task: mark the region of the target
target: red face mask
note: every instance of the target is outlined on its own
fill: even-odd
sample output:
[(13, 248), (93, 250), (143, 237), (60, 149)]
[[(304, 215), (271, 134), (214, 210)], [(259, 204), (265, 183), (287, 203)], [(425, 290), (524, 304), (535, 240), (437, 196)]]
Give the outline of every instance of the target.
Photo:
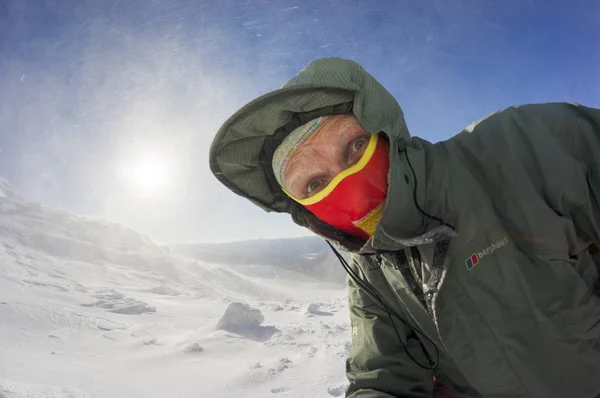
[(374, 233), (375, 227), (381, 216), (387, 194), (388, 184), (389, 159), (388, 146), (387, 142), (383, 136), (373, 133), (363, 155), (357, 163), (339, 174), (323, 189), (312, 196), (304, 199), (299, 199), (286, 192), (293, 199), (302, 205), (327, 224), (347, 233), (367, 240)]

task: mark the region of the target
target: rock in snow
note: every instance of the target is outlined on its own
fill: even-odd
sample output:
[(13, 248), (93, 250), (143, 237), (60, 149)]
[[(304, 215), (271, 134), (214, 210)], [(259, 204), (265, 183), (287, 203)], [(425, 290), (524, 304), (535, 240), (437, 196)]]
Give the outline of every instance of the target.
[(339, 397), (343, 396), (345, 392), (347, 387), (347, 383), (345, 383), (337, 386), (328, 388), (328, 394), (334, 397)]
[(204, 350), (202, 346), (197, 342), (192, 342), (190, 343), (184, 347), (183, 351), (186, 353), (192, 353), (203, 352)]
[(314, 314), (318, 312), (319, 310), (319, 305), (315, 303), (311, 303), (307, 305), (305, 312), (308, 313)]
[(264, 317), (260, 310), (251, 307), (247, 304), (239, 302), (235, 302), (230, 304), (229, 305), (224, 314), (217, 324), (217, 329), (225, 330), (234, 333), (239, 333), (250, 328), (255, 328), (260, 326), (264, 320)]
[(275, 333), (279, 330), (272, 326), (260, 326), (265, 319), (261, 311), (246, 304), (241, 302), (234, 302), (229, 304), (224, 314), (219, 321), (216, 328), (240, 335), (244, 337), (260, 341), (266, 341)]

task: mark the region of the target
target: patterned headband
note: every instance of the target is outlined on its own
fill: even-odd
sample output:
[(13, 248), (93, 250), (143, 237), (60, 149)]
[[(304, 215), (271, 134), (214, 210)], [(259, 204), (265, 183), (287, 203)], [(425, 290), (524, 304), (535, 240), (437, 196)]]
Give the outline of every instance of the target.
[(276, 179), (281, 187), (285, 188), (283, 177), (286, 165), (290, 158), (294, 155), (296, 151), (330, 116), (324, 116), (312, 120), (294, 129), (281, 143), (274, 152), (272, 160), (272, 168)]

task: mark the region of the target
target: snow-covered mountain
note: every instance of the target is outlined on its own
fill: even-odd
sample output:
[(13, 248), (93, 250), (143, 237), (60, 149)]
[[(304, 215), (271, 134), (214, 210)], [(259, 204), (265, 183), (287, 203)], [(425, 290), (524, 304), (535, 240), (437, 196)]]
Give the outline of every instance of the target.
[[(114, 223), (82, 217), (23, 201), (4, 180), (0, 180), (0, 397), (272, 397), (285, 396), (318, 398), (344, 395), (344, 361), (349, 349), (349, 329), (345, 293), (332, 274), (314, 272), (321, 267), (328, 268), (324, 255), (307, 241), (298, 242), (306, 257), (298, 262), (302, 272), (294, 271), (293, 260), (278, 260), (285, 255), (277, 250), (273, 262), (263, 263), (256, 252), (251, 262), (240, 262), (234, 255), (229, 258), (204, 255), (191, 258), (156, 244), (149, 238)], [(311, 269), (309, 257), (321, 261)], [(269, 242), (269, 247), (278, 247), (278, 242)], [(245, 246), (238, 245), (240, 254)], [(285, 245), (294, 246), (290, 240)]]
[(214, 244), (201, 243), (197, 244), (174, 245), (170, 248), (175, 252), (207, 262), (232, 265), (239, 269), (251, 266), (261, 267), (268, 266), (272, 271), (279, 272), (277, 268), (299, 272), (311, 278), (345, 285), (345, 272), (337, 259), (323, 239), (319, 237), (306, 237), (304, 238), (278, 239), (258, 239), (245, 241)]

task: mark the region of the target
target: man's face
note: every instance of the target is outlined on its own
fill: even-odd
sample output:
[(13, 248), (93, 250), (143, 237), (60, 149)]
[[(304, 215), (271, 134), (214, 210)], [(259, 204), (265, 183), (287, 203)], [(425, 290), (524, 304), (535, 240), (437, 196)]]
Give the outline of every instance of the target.
[(288, 161), (283, 174), (285, 185), (288, 191), (297, 198), (302, 199), (312, 196), (324, 188), (339, 173), (357, 163), (363, 154), (369, 141), (370, 135), (360, 124), (354, 116), (346, 115), (336, 115), (327, 119), (319, 129), (306, 140), (296, 151)]

